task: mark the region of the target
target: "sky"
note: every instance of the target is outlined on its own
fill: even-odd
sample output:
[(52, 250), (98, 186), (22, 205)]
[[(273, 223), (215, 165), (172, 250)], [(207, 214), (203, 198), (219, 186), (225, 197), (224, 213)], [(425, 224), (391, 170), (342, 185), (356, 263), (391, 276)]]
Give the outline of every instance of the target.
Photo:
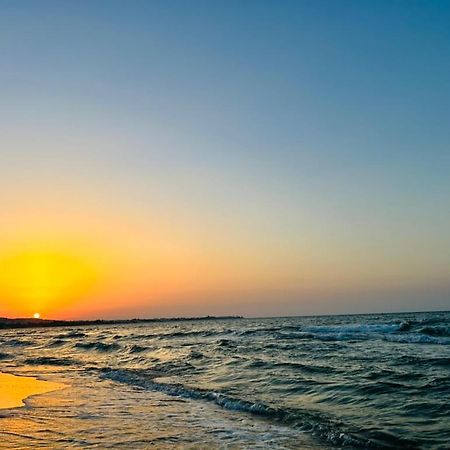
[(30, 316), (36, 312), (47, 318), (116, 318), (212, 315), (271, 316), (450, 309), (450, 3), (443, 1), (320, 1), (137, 1), (0, 1), (0, 316)]

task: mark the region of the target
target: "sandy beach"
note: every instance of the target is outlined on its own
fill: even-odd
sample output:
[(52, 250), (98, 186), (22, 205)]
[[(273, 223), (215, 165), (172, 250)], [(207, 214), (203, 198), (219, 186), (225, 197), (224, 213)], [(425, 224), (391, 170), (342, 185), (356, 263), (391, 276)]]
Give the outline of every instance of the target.
[(25, 377), (4, 373), (0, 373), (0, 409), (14, 408), (24, 406), (24, 402), (28, 397), (53, 391), (63, 389), (66, 385), (59, 383), (44, 381), (39, 380), (33, 377)]

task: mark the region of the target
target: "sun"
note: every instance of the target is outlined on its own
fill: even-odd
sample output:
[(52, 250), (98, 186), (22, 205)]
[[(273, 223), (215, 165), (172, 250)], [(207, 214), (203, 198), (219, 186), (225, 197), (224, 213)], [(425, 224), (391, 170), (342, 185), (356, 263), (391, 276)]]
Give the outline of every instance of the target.
[(0, 259), (0, 299), (4, 299), (19, 314), (24, 314), (38, 319), (42, 317), (38, 311), (45, 309), (46, 313), (57, 311), (66, 305), (81, 299), (95, 282), (95, 274), (89, 264), (75, 255), (63, 251), (34, 248), (33, 249), (17, 252)]

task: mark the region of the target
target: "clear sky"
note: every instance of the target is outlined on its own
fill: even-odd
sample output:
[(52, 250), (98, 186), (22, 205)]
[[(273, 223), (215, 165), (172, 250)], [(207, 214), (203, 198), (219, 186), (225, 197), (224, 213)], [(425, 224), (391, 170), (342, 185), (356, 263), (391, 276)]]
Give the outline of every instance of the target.
[(443, 1), (299, 1), (0, 1), (0, 315), (17, 316), (40, 312), (43, 317), (114, 317), (240, 314), (252, 316), (442, 309), (450, 309), (450, 3)]

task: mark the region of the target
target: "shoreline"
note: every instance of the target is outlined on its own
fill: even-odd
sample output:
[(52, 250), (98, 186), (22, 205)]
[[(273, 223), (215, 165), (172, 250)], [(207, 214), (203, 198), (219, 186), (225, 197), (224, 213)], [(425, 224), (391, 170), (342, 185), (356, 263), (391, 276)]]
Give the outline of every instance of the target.
[(0, 372), (0, 410), (16, 408), (25, 406), (25, 400), (33, 396), (43, 394), (65, 388), (66, 384), (40, 380), (35, 377), (21, 376), (10, 374), (11, 373)]

